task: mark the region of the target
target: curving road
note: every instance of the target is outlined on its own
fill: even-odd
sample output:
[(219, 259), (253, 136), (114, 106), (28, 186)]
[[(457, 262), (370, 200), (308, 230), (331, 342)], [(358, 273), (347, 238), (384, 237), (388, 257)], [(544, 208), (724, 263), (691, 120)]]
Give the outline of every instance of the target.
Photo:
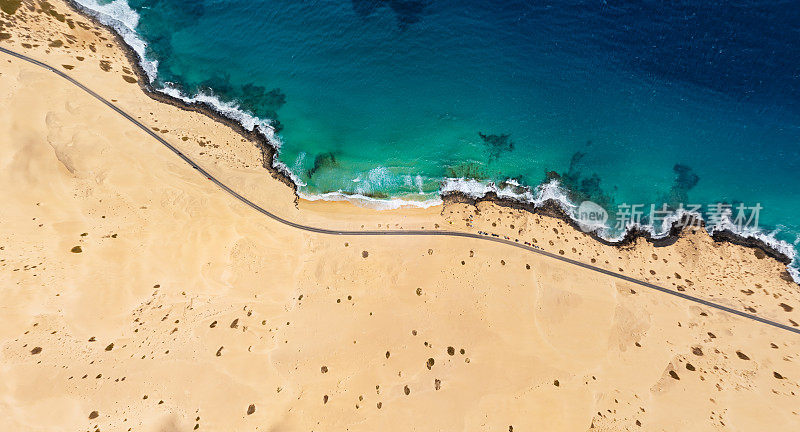
[(618, 273), (529, 246), (500, 238), (465, 232), (439, 230), (441, 231), (412, 230), (396, 231), (382, 231), (366, 230), (360, 231), (334, 230), (304, 225), (283, 218), (268, 211), (239, 194), (217, 179), (160, 136), (118, 107), (65, 73), (42, 62), (0, 46), (0, 51), (43, 68), (67, 80), (95, 98), (122, 116), (169, 149), (228, 194), (258, 212), (276, 221), (300, 230), (327, 235), (358, 236), (439, 236), (471, 238), (483, 241), (490, 241), (504, 244), (542, 255), (563, 262), (667, 294), (764, 324), (795, 333), (800, 335), (800, 328), (787, 325), (680, 292), (665, 288)]

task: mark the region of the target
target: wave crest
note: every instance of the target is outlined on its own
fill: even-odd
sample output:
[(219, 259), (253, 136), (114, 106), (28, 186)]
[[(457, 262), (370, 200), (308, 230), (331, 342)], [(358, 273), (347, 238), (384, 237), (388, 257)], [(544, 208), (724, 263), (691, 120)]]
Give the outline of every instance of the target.
[[(481, 199), (491, 192), (500, 198), (540, 207), (549, 202), (555, 203), (577, 223), (573, 213), (577, 207), (569, 198), (569, 194), (556, 179), (531, 188), (509, 179), (498, 184), (463, 178), (448, 178), (443, 181), (435, 199), (422, 191), (422, 177), (407, 176), (402, 181), (419, 187), (419, 194), (383, 199), (368, 197), (365, 193), (373, 192), (373, 188), (391, 181), (385, 168), (379, 167), (370, 171), (364, 179), (355, 179), (356, 183), (366, 180), (354, 194), (341, 191), (318, 194), (309, 194), (297, 190), (298, 196), (306, 200), (346, 201), (361, 206), (382, 210), (410, 207), (425, 208), (441, 204), (445, 195), (459, 193), (475, 199)], [(139, 14), (124, 0), (116, 0), (103, 4), (95, 0), (70, 0), (79, 9), (116, 31), (139, 58), (139, 64), (149, 79), (151, 86), (156, 82), (158, 61), (146, 58), (147, 43), (139, 37), (135, 30), (139, 22)], [(278, 153), (282, 143), (268, 119), (262, 119), (243, 109), (236, 103), (224, 101), (210, 93), (200, 92), (192, 97), (167, 84), (154, 90), (187, 103), (205, 105), (221, 115), (235, 121), (247, 130), (260, 133), (275, 150), (272, 167), (287, 176), (298, 188), (307, 185), (279, 160)], [(741, 229), (729, 219), (724, 219), (716, 225), (706, 228), (710, 235), (720, 231), (729, 231), (740, 237), (756, 239), (790, 258), (792, 263), (787, 269), (796, 282), (800, 283), (800, 266), (795, 248), (786, 242), (775, 238), (778, 230), (768, 233), (759, 230)], [(681, 209), (664, 218), (658, 231), (653, 225), (631, 224), (622, 232), (613, 233), (609, 226), (597, 229), (593, 232), (605, 240), (613, 242), (623, 239), (629, 232), (636, 230), (649, 232), (654, 239), (667, 237), (673, 224), (690, 215), (702, 221), (702, 215)]]
[(113, 0), (112, 2), (103, 4), (98, 2), (98, 0), (71, 0), (77, 7), (89, 15), (94, 17), (99, 21), (115, 30), (122, 38), (127, 45), (138, 55), (140, 64), (152, 84), (156, 80), (157, 74), (158, 61), (150, 60), (146, 58), (147, 43), (139, 37), (135, 30), (139, 22), (139, 14), (129, 6), (126, 0)]

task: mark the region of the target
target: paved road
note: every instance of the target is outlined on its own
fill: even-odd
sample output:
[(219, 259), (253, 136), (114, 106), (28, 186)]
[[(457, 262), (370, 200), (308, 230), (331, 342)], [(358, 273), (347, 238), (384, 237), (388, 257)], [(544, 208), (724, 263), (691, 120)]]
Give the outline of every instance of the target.
[(356, 236), (434, 236), (461, 237), (504, 244), (538, 254), (579, 267), (625, 281), (637, 285), (681, 298), (686, 300), (797, 334), (800, 334), (800, 328), (787, 325), (680, 292), (665, 288), (621, 274), (568, 258), (543, 250), (501, 238), (465, 232), (440, 230), (388, 230), (384, 231), (366, 230), (358, 231), (334, 230), (300, 224), (283, 218), (268, 211), (239, 194), (217, 179), (160, 136), (118, 107), (65, 73), (44, 63), (0, 46), (1, 52), (34, 64), (54, 73), (80, 88), (131, 122), (169, 149), (228, 194), (258, 212), (276, 221), (300, 230), (327, 235)]

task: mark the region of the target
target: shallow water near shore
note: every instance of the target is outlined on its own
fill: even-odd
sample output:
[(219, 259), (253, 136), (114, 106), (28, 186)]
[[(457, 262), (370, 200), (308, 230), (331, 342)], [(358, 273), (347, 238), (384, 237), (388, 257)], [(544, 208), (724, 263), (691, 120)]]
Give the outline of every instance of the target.
[[(422, 203), (437, 199), (442, 186), (478, 193), (486, 183), (514, 179), (514, 184), (534, 187), (557, 176), (577, 203), (585, 199), (600, 203), (612, 214), (610, 236), (619, 234), (614, 216), (623, 204), (642, 204), (646, 214), (653, 205), (698, 205), (707, 218), (713, 202), (761, 206), (758, 226), (791, 246), (800, 232), (800, 115), (799, 35), (792, 28), (800, 18), (800, 9), (790, 3), (750, 1), (731, 6), (721, 2), (660, 6), (616, 6), (602, 3), (571, 1), (545, 6), (525, 2), (425, 1), (420, 0), (291, 2), (140, 1), (80, 2), (115, 17), (133, 30), (146, 47), (140, 46), (157, 88), (169, 87), (187, 96), (210, 94), (276, 126), (281, 144), (279, 159), (301, 182), (301, 194), (328, 198), (355, 193), (375, 199)], [(447, 180), (464, 177), (478, 182)]]

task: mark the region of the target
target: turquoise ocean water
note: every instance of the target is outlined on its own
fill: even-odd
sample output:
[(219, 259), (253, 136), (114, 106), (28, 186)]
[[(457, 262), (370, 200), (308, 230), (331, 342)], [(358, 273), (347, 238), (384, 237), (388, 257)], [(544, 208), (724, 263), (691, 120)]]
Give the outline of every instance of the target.
[(155, 86), (186, 97), (208, 95), (272, 125), (281, 144), (279, 160), (295, 175), (305, 196), (359, 195), (383, 201), (399, 199), (417, 203), (435, 202), (442, 187), (475, 192), (506, 181), (533, 188), (557, 177), (576, 204), (586, 199), (599, 203), (612, 214), (607, 235), (618, 235), (625, 216), (613, 217), (628, 204), (641, 204), (646, 218), (651, 206), (697, 208), (713, 220), (712, 203), (744, 205), (750, 220), (757, 211), (759, 231), (793, 246), (800, 231), (800, 31), (800, 6), (795, 2), (745, 0), (738, 2), (697, 1), (657, 2), (563, 1), (558, 2), (446, 0), (259, 1), (179, 0), (80, 0), (121, 31), (142, 56)]

